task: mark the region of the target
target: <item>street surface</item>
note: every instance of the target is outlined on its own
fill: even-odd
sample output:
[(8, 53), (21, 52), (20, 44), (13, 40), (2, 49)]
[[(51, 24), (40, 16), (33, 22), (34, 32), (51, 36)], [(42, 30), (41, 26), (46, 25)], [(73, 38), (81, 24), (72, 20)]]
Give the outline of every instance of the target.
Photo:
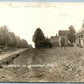
[(9, 62), (11, 63), (7, 64), (3, 64), (2, 68), (0, 70), (0, 82), (84, 82), (84, 49), (80, 48), (69, 47), (65, 49), (61, 47), (57, 47), (59, 48), (43, 49), (28, 49), (26, 50), (22, 53), (16, 58)]

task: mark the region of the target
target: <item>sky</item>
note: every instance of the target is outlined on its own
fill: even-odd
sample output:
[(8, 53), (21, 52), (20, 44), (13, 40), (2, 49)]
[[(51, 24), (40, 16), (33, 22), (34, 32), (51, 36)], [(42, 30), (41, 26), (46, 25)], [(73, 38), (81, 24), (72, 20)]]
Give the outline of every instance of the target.
[(77, 2), (72, 3), (74, 2), (62, 2), (64, 3), (60, 2), (0, 2), (0, 26), (6, 25), (10, 31), (14, 32), (14, 33), (22, 38), (26, 39), (28, 43), (33, 45), (34, 47), (34, 43), (32, 41), (32, 37), (34, 34), (35, 30), (39, 27), (41, 28), (45, 36), (50, 38), (51, 36), (55, 36), (58, 31), (61, 30), (68, 30), (68, 27), (71, 25), (73, 25), (76, 31), (77, 31), (81, 28), (84, 21), (83, 22), (84, 18), (84, 4), (82, 1), (81, 3), (79, 2), (75, 3)]

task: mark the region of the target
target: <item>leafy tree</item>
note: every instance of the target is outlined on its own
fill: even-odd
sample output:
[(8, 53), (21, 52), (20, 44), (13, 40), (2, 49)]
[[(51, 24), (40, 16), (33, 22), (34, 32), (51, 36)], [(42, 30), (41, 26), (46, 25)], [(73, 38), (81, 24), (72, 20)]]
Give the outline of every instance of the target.
[(15, 46), (16, 48), (20, 48), (21, 42), (20, 37), (19, 36), (15, 36)]
[(45, 37), (41, 29), (39, 28), (37, 28), (33, 36), (33, 42), (35, 42), (35, 48), (43, 48), (52, 47), (52, 45), (50, 39)]
[(49, 38), (45, 38), (44, 45), (46, 47), (52, 47), (52, 46), (51, 42)]
[(35, 47), (37, 48), (44, 47), (45, 36), (44, 35), (41, 29), (39, 28), (37, 28), (33, 36), (33, 42), (35, 42)]
[(0, 31), (0, 45), (4, 46), (5, 44), (3, 35)]
[(22, 39), (21, 42), (21, 47), (24, 48), (28, 48), (28, 44), (26, 40), (24, 39)]
[(15, 34), (13, 32), (9, 32), (8, 35), (8, 46), (15, 47), (15, 42), (16, 42), (15, 38)]
[(72, 24), (69, 28), (68, 40), (71, 42), (72, 45), (74, 43), (76, 39), (75, 32), (76, 32)]
[(28, 44), (26, 40), (24, 39), (21, 40), (20, 37), (16, 36), (13, 32), (11, 32), (8, 30), (7, 26), (3, 25), (5, 26), (1, 26), (0, 29), (0, 46), (7, 46), (5, 48), (11, 47), (16, 48), (23, 48), (28, 47)]
[(8, 35), (8, 30), (7, 26), (3, 25), (5, 26), (1, 26), (0, 29), (0, 45), (7, 46), (8, 42), (7, 43)]

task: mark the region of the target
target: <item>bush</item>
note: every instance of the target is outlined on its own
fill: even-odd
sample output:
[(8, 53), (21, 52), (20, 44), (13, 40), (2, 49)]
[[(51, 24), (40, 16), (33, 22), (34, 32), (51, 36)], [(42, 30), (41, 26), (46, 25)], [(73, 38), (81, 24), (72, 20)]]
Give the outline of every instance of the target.
[(50, 41), (50, 39), (46, 38), (45, 39), (44, 45), (47, 49), (48, 48), (52, 47), (52, 45)]

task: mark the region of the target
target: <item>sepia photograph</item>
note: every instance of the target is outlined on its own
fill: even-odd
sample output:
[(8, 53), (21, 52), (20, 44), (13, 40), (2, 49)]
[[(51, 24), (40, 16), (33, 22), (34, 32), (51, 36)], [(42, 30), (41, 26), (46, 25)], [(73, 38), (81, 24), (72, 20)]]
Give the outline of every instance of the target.
[(4, 1), (0, 2), (0, 82), (56, 82), (84, 82), (84, 3), (82, 2), (33, 2), (11, 1), (7, 1), (3, 2)]

